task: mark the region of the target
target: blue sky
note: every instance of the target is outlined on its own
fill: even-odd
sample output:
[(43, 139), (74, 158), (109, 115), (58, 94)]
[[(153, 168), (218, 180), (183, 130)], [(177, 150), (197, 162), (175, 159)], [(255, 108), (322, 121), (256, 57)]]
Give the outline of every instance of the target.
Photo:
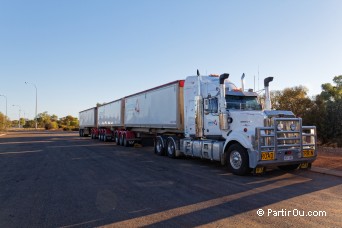
[[(93, 106), (98, 102), (109, 102), (130, 94), (195, 74), (198, 68), (202, 74), (230, 72), (230, 79), (239, 85), (242, 73), (246, 74), (246, 87), (254, 88), (254, 76), (258, 82), (258, 68), (260, 81), (255, 87), (261, 89), (263, 78), (270, 76), (275, 76), (270, 89), (277, 90), (300, 85), (308, 87), (310, 96), (320, 93), (322, 83), (332, 82), (333, 77), (342, 74), (342, 0), (293, 0), (272, 1), (244, 0), (238, 1), (220, 0), (110, 0), (71, 0), (40, 1), (34, 0), (0, 0), (0, 93), (8, 97), (8, 116), (12, 119), (18, 119), (18, 107), (12, 107), (13, 104), (21, 106), (23, 116), (34, 119), (35, 105), (35, 88), (31, 85), (25, 85), (25, 81), (36, 84), (38, 91), (38, 113), (46, 111), (59, 117), (69, 115), (78, 116), (78, 112)], [(5, 112), (5, 99), (0, 96), (0, 112)]]

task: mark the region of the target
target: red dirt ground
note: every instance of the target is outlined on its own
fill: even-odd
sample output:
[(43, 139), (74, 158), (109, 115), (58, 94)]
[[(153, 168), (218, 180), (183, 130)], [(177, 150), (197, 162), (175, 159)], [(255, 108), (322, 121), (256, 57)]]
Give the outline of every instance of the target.
[(318, 156), (316, 160), (313, 164), (313, 167), (325, 168), (330, 169), (341, 171), (342, 171), (342, 148), (318, 147)]

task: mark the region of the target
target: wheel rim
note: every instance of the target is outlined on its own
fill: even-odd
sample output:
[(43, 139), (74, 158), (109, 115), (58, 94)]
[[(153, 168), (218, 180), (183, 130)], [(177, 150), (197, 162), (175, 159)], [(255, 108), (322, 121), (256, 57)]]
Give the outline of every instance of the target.
[(160, 140), (158, 139), (156, 143), (156, 148), (158, 153), (160, 153), (162, 150), (162, 144)]
[(175, 150), (175, 146), (173, 142), (170, 141), (168, 144), (168, 153), (169, 155), (173, 155)]
[(242, 159), (241, 154), (237, 151), (232, 151), (230, 155), (230, 163), (232, 167), (232, 168), (237, 169), (239, 169), (241, 167), (242, 163)]

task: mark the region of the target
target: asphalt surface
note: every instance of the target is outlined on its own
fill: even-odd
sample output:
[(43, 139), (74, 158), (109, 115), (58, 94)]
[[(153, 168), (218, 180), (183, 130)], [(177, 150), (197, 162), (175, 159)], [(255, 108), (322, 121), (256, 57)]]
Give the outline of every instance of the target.
[[(288, 173), (275, 169), (261, 176), (251, 176), (242, 177), (233, 175), (218, 163), (192, 158), (172, 159), (155, 155), (151, 147), (137, 148), (124, 148), (111, 143), (105, 143), (87, 138), (81, 138), (73, 133), (49, 132), (11, 132), (0, 137), (0, 227), (92, 227), (97, 226), (120, 227), (191, 227), (195, 226), (224, 227), (248, 226), (253, 227), (306, 227), (311, 226), (342, 227), (342, 177), (301, 170)], [(257, 212), (260, 208), (265, 212), (260, 217)]]

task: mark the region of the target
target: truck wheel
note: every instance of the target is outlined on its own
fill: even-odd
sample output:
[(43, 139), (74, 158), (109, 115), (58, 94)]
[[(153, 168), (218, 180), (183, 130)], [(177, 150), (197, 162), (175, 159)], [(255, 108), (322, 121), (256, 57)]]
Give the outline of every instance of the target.
[(245, 175), (249, 173), (250, 173), (251, 169), (249, 167), (248, 154), (245, 148), (243, 147), (239, 144), (233, 144), (228, 148), (227, 155), (227, 164), (229, 169), (233, 174), (238, 175)]
[(121, 134), (119, 142), (119, 145), (123, 146), (124, 136), (124, 134)]
[(290, 165), (278, 166), (279, 169), (286, 171), (292, 171), (298, 169), (299, 165), (300, 164), (292, 164), (294, 165)]
[(128, 139), (127, 141), (125, 134), (124, 136), (123, 134), (123, 145), (124, 147), (128, 147), (129, 145)]
[(115, 137), (114, 135), (116, 145), (121, 145), (119, 143), (120, 139), (119, 138), (119, 134), (117, 133), (115, 133)]
[(162, 137), (161, 136), (157, 136), (155, 139), (155, 143), (154, 148), (156, 154), (162, 156), (166, 155), (165, 154), (165, 150), (164, 141)]
[(167, 142), (167, 149), (166, 147), (167, 156), (171, 158), (175, 158), (176, 156), (176, 143), (174, 138), (170, 137), (168, 137)]

